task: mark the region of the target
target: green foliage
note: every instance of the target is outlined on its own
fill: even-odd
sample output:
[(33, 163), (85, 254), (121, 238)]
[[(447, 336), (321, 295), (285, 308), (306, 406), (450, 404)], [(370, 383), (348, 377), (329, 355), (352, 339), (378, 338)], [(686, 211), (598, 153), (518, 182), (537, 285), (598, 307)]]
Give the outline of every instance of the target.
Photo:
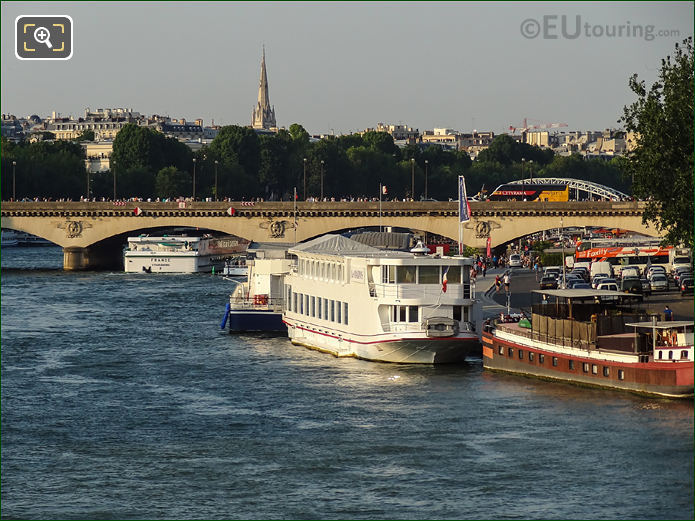
[(674, 56), (663, 59), (658, 81), (649, 88), (633, 74), (628, 84), (637, 97), (636, 101), (624, 108), (622, 120), (628, 131), (636, 132), (637, 146), (628, 156), (626, 163), (627, 173), (634, 177), (634, 191), (637, 196), (649, 200), (643, 219), (645, 223), (654, 223), (660, 232), (665, 232), (665, 241), (672, 244), (683, 243), (693, 248), (693, 170), (694, 133), (693, 129), (694, 67), (693, 40), (691, 36), (675, 48)]
[(89, 129), (82, 131), (78, 137), (74, 140), (79, 142), (84, 141), (94, 141), (95, 137), (95, 134), (93, 130)]
[(162, 198), (173, 198), (191, 193), (192, 183), (191, 175), (172, 166), (161, 169), (156, 175), (155, 182), (155, 196)]

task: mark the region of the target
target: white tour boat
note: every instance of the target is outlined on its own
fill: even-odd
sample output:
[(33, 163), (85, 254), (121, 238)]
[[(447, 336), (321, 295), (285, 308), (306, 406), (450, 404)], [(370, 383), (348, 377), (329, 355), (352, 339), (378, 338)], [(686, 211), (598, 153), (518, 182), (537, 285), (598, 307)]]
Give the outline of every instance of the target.
[(141, 235), (137, 237), (129, 237), (127, 247), (124, 253), (124, 264), (126, 272), (169, 273), (184, 273), (211, 272), (214, 267), (221, 268), (225, 258), (234, 253), (239, 253), (246, 250), (249, 242), (232, 237), (215, 238), (209, 235), (200, 237), (181, 235), (169, 235), (157, 236)]
[(340, 356), (350, 356), (375, 361), (406, 363), (440, 363), (459, 362), (469, 355), (480, 355), (480, 342), (474, 330), (472, 311), (474, 292), (469, 276), (473, 261), (469, 258), (426, 255), (427, 249), (420, 244), (410, 252), (381, 250), (338, 235), (327, 235), (289, 249), (289, 253), (297, 257), (296, 266), (285, 278), (285, 301), (284, 320), (293, 343)]

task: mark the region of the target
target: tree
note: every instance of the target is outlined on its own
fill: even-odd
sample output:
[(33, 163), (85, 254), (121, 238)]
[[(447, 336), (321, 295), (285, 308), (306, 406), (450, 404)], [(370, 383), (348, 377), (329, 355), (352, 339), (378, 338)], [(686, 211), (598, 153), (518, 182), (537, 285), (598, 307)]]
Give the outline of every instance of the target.
[(90, 129), (87, 129), (82, 131), (78, 137), (73, 140), (78, 142), (85, 141), (94, 141), (95, 137), (95, 135), (94, 131)]
[(171, 166), (161, 169), (157, 174), (155, 180), (155, 196), (163, 198), (174, 198), (189, 193), (191, 189), (191, 178), (190, 174), (183, 172), (175, 167)]
[(643, 81), (639, 81), (636, 74), (629, 79), (629, 86), (638, 98), (631, 105), (624, 107), (622, 121), (628, 131), (635, 133), (636, 148), (628, 154), (626, 163), (627, 173), (632, 176), (635, 195), (648, 201), (642, 221), (654, 223), (660, 232), (665, 232), (665, 241), (671, 244), (683, 243), (693, 247), (693, 217), (694, 213), (693, 196), (693, 152), (694, 148), (693, 127), (694, 67), (693, 40), (691, 36), (676, 46), (673, 57), (669, 56), (662, 60), (658, 80), (648, 90)]

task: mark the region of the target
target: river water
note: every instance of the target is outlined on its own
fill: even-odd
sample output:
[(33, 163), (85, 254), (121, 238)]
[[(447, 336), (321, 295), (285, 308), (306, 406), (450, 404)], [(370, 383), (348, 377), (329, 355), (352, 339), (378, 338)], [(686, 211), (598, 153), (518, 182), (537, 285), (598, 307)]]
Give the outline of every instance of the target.
[(228, 335), (218, 329), (231, 283), (210, 275), (154, 275), (111, 272), (63, 273), (60, 248), (3, 248), (1, 291), (2, 379), (2, 518), (50, 519), (250, 519), (419, 519), (524, 519), (693, 519), (693, 402), (673, 402), (484, 372), (480, 359), (457, 366), (417, 367), (341, 359), (290, 344), (286, 339)]

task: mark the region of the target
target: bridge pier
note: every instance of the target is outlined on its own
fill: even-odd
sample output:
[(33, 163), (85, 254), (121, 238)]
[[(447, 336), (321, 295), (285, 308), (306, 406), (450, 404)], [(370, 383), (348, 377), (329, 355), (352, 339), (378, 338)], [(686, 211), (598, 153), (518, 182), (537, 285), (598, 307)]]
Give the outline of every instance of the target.
[(106, 246), (93, 246), (85, 248), (75, 247), (67, 247), (63, 248), (63, 269), (67, 271), (73, 271), (97, 269), (123, 269), (122, 260), (122, 252), (119, 246), (115, 248)]

